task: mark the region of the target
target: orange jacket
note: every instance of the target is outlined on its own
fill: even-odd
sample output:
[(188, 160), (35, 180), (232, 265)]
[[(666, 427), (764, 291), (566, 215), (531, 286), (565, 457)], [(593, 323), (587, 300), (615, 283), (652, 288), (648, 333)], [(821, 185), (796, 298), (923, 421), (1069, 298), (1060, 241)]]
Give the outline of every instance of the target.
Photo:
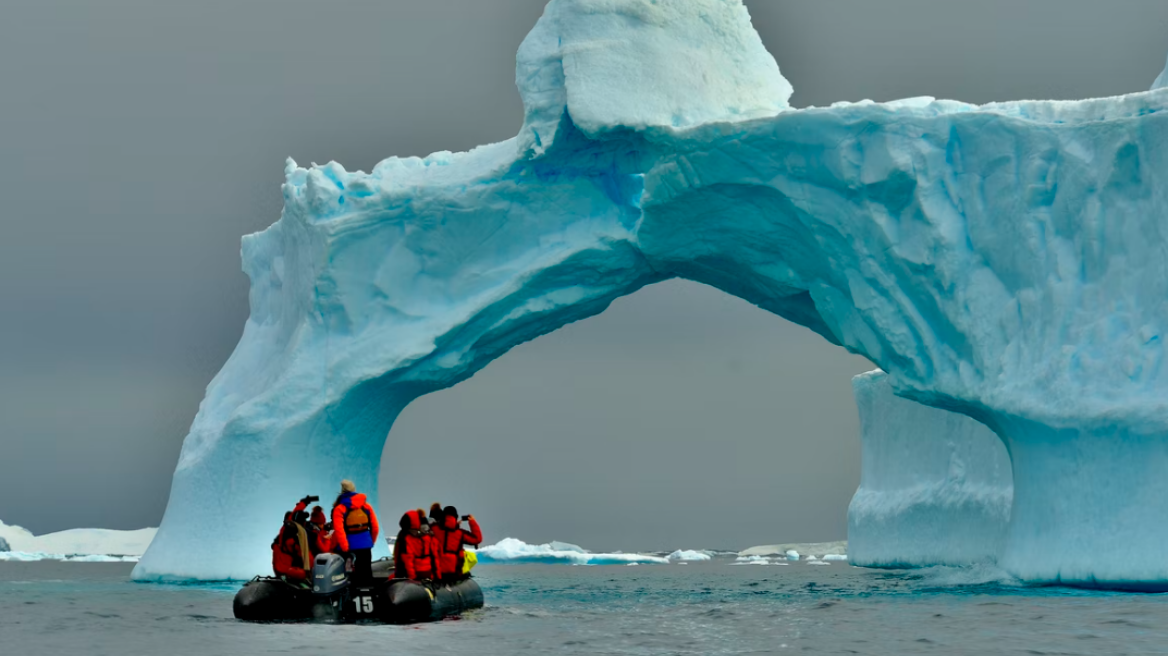
[(448, 515), (443, 517), (443, 524), (433, 528), (438, 565), (442, 576), (459, 574), (465, 557), (464, 545), (478, 546), (483, 540), (481, 528), (473, 516), (468, 517), (470, 531), (460, 528), (458, 518)]
[[(332, 511), (332, 518), (336, 547), (341, 552), (347, 552), (351, 549), (365, 549), (372, 548), (375, 543), (379, 533), (379, 526), (377, 518), (372, 508), (367, 502), (364, 494), (343, 493)], [(363, 509), (369, 518), (370, 526), (369, 530), (357, 531), (351, 531), (350, 527), (346, 527), (346, 519), (352, 509)]]

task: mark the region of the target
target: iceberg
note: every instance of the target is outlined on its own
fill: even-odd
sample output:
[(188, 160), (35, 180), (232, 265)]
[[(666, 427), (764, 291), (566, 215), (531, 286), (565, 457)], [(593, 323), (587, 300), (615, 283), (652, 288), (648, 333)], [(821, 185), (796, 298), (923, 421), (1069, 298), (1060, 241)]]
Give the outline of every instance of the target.
[[(72, 529), (37, 536), (20, 526), (8, 525), (0, 520), (0, 553), (7, 552), (7, 556), (12, 559), (30, 560), (49, 559), (61, 560), (80, 556), (103, 557), (133, 557), (135, 560), (145, 552), (156, 534), (157, 529), (151, 528), (126, 531), (103, 529)], [(19, 559), (15, 554), (23, 554)]]
[(669, 559), (651, 555), (616, 553), (592, 553), (576, 545), (555, 542), (539, 545), (532, 545), (514, 538), (506, 538), (495, 544), (479, 548), (476, 552), (480, 563), (529, 564), (612, 565), (651, 564), (669, 564)]
[(1166, 62), (1166, 67), (1160, 74), (1153, 83), (1151, 89), (1155, 90), (1168, 87), (1168, 62)]
[(790, 563), (780, 561), (779, 559), (773, 559), (767, 556), (753, 555), (741, 556), (740, 554), (731, 565), (755, 565), (764, 566), (775, 565), (786, 566)]
[(737, 554), (741, 557), (759, 556), (764, 557), (779, 557), (786, 558), (792, 556), (797, 560), (800, 553), (825, 557), (830, 554), (839, 555), (848, 553), (848, 541), (835, 541), (834, 542), (812, 543), (791, 543), (755, 546), (741, 551)]
[(878, 370), (853, 378), (853, 387), (861, 423), (861, 483), (848, 508), (848, 555), (853, 565), (888, 567), (947, 565), (967, 565), (983, 562), (996, 562), (1004, 547), (1013, 499), (1013, 483), (1010, 460), (1002, 441), (988, 428), (969, 417), (920, 404), (895, 396), (885, 373)]
[(516, 80), (526, 112), (518, 137), (464, 153), (385, 159), (366, 174), (338, 165), (286, 166), (283, 214), (269, 229), (242, 239), (243, 268), (251, 280), (250, 314), (238, 346), (209, 387), (181, 451), (164, 520), (133, 575), (140, 580), (249, 578), (268, 569), (268, 545), (284, 511), (305, 492), (326, 494), (346, 477), (375, 499), (381, 454), (397, 414), (416, 397), (462, 382), (515, 345), (603, 311), (611, 301), (649, 284), (679, 277), (710, 285), (804, 326), (881, 367), (895, 395), (976, 419), (999, 435), (1012, 459), (1014, 487), (1010, 521), (998, 564), (1023, 581), (1101, 585), (1168, 584), (1168, 563), (1159, 554), (1168, 522), (1168, 375), (1163, 364), (1168, 309), (1168, 90), (1081, 101), (1020, 101), (979, 105), (929, 98), (792, 110), (787, 103), (790, 86), (757, 37), (741, 0), (553, 0), (518, 52)]
[(690, 550), (677, 550), (667, 555), (666, 559), (671, 562), (685, 562), (708, 561), (712, 559), (711, 552)]

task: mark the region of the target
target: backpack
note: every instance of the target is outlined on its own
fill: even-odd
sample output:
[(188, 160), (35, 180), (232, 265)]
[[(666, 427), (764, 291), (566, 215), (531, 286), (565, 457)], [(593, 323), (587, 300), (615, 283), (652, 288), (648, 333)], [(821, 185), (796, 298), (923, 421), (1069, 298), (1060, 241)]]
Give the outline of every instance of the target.
[(344, 525), (345, 533), (348, 534), (364, 532), (370, 530), (371, 526), (369, 515), (364, 511), (363, 507), (352, 507), (345, 516)]

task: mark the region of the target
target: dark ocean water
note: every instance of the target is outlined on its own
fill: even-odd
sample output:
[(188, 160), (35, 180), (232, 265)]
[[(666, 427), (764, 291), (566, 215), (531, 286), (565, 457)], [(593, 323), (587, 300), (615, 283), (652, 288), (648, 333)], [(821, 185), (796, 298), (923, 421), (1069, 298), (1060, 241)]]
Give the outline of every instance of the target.
[(882, 571), (854, 568), (846, 565), (735, 566), (728, 559), (687, 565), (645, 566), (482, 565), (475, 572), (487, 596), (487, 607), (461, 619), (410, 627), (370, 625), (250, 624), (233, 620), (230, 602), (239, 584), (185, 585), (136, 584), (128, 579), (132, 564), (43, 563), (0, 563), (0, 654), (38, 655), (337, 654), (628, 654), (645, 655), (668, 654), (1168, 654), (1168, 596), (1024, 587), (1000, 580), (989, 570), (938, 569), (913, 571)]

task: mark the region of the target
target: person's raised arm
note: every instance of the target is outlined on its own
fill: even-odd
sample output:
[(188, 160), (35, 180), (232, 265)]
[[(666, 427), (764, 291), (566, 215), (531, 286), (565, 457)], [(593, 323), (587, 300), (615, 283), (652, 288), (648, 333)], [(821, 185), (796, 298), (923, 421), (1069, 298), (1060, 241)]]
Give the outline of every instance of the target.
[(467, 544), (474, 546), (481, 544), (483, 537), (481, 529), (477, 521), (472, 514), (466, 517), (470, 527), (470, 531), (464, 531), (463, 541)]

